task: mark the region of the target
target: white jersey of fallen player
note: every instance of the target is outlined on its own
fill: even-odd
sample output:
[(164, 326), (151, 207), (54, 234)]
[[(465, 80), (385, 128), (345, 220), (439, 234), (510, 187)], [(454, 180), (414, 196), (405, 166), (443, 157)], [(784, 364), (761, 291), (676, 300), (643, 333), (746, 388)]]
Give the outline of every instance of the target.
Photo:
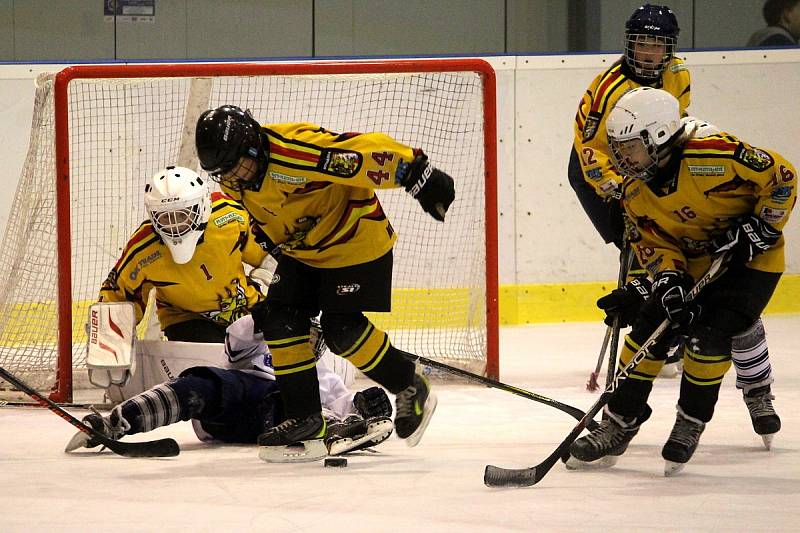
[[(250, 373), (268, 379), (275, 380), (271, 355), (263, 339), (263, 334), (254, 332), (254, 324), (252, 316), (248, 315), (238, 319), (227, 328), (224, 346), (227, 361), (223, 367)], [(343, 419), (348, 415), (356, 412), (353, 403), (354, 393), (348, 390), (340, 376), (332, 371), (327, 365), (324, 359), (320, 359), (316, 365), (320, 391), (320, 397), (323, 408), (338, 418)]]

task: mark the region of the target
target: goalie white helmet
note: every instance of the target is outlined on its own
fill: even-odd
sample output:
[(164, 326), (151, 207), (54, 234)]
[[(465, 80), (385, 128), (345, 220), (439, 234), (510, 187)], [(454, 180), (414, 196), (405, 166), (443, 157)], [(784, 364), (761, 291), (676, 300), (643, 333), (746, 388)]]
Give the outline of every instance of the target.
[(676, 141), (684, 130), (681, 120), (678, 100), (669, 93), (665, 91), (648, 87), (641, 87), (628, 92), (619, 99), (606, 120), (606, 128), (613, 160), (618, 171), (625, 177), (648, 181), (655, 177), (659, 167), (659, 162), (665, 160)]
[(175, 263), (182, 264), (189, 262), (194, 254), (197, 243), (202, 235), (210, 216), (211, 208), (210, 192), (208, 186), (196, 172), (187, 168), (170, 166), (151, 177), (145, 187), (145, 205), (154, 228), (169, 249)]

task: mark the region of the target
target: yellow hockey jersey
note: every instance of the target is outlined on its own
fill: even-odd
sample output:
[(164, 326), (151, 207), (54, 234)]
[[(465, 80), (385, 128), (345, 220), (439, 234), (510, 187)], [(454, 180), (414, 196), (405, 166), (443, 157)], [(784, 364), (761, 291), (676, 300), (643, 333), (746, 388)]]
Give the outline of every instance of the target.
[(251, 232), (249, 215), (241, 205), (223, 193), (212, 193), (211, 214), (205, 230), (190, 261), (184, 264), (176, 264), (166, 246), (155, 231), (150, 221), (145, 221), (134, 233), (125, 247), (121, 256), (102, 285), (100, 292), (100, 301), (130, 301), (136, 304), (137, 322), (141, 320), (150, 288), (156, 288), (157, 315), (162, 329), (174, 324), (201, 317), (226, 326), (248, 313), (248, 309), (264, 297), (244, 273), (243, 262), (255, 267), (259, 266), (266, 254), (255, 240)]
[[(574, 148), (578, 154), (584, 177), (588, 183), (594, 187), (598, 195), (605, 197), (614, 192), (621, 184), (623, 179), (614, 168), (609, 149), (605, 123), (609, 113), (619, 98), (629, 91), (642, 86), (624, 75), (621, 58), (610, 68), (596, 77), (588, 88), (579, 105), (574, 124)], [(667, 65), (662, 75), (662, 85), (657, 87), (670, 93), (678, 99), (682, 116), (686, 115), (686, 110), (690, 104), (690, 74), (683, 61), (674, 57)]]
[(288, 123), (262, 126), (269, 143), (269, 159), (263, 183), (258, 191), (233, 191), (223, 186), (223, 190), (240, 200), (263, 231), (285, 254), (313, 267), (322, 268), (337, 268), (369, 262), (386, 254), (394, 245), (396, 235), (380, 204), (374, 189), (398, 188), (396, 173), (400, 162), (410, 163), (414, 158), (414, 150), (381, 133), (333, 133), (311, 123)]
[[(681, 152), (672, 152), (680, 161), (671, 161), (677, 168), (677, 178), (661, 187), (630, 178), (624, 182), (624, 207), (637, 231), (632, 240), (639, 261), (653, 275), (664, 270), (678, 270), (688, 272), (696, 279), (704, 273), (710, 264), (711, 240), (720, 235), (742, 215), (754, 214), (780, 231), (785, 226), (796, 201), (796, 169), (777, 152), (754, 147), (728, 134), (722, 133), (688, 141)], [(783, 236), (768, 251), (755, 257), (747, 266), (761, 271), (779, 273), (785, 269)]]

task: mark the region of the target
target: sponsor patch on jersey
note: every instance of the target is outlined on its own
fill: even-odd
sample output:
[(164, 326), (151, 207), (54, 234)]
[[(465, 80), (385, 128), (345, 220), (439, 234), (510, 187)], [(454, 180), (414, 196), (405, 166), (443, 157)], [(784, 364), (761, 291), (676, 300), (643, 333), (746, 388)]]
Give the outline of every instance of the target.
[(724, 165), (688, 165), (688, 169), (691, 174), (697, 176), (719, 176), (724, 175), (726, 169)]
[(676, 64), (672, 64), (669, 68), (670, 72), (675, 73), (687, 70), (687, 66), (683, 63), (674, 63)]
[(106, 290), (115, 291), (119, 290), (118, 279), (118, 272), (112, 269), (109, 273), (107, 277), (104, 281), (101, 286), (101, 290)]
[(786, 216), (787, 210), (783, 209), (778, 209), (772, 208), (768, 206), (763, 206), (759, 214), (759, 217), (768, 223), (775, 224), (783, 221), (784, 217)]
[(734, 157), (750, 168), (757, 171), (762, 171), (767, 169), (773, 165), (774, 161), (771, 155), (760, 149), (752, 147), (745, 149), (740, 145)]
[(600, 119), (600, 118), (596, 116), (590, 115), (586, 120), (585, 124), (584, 124), (582, 141), (586, 142), (592, 139), (595, 135), (597, 131)]
[(602, 178), (602, 170), (599, 168), (592, 168), (594, 169), (587, 170), (586, 173), (587, 178), (588, 178), (593, 181), (597, 181)]
[(770, 196), (771, 200), (776, 203), (781, 204), (786, 203), (790, 199), (792, 192), (792, 186), (783, 186), (774, 189)]
[(222, 227), (230, 223), (235, 221), (244, 224), (245, 222), (244, 217), (239, 214), (234, 212), (230, 212), (220, 217), (215, 218), (213, 222), (216, 227)]
[(273, 171), (269, 172), (270, 177), (273, 181), (295, 185), (301, 185), (305, 184), (308, 180), (306, 178), (298, 176), (293, 176)]
[(328, 172), (334, 175), (344, 177), (353, 177), (361, 166), (362, 158), (361, 154), (356, 152), (349, 152), (327, 151), (324, 155), (323, 169)]
[(344, 295), (354, 294), (360, 290), (360, 285), (355, 283), (351, 284), (346, 284), (337, 286), (336, 294), (341, 296)]
[(161, 251), (157, 250), (142, 259), (138, 261), (135, 268), (133, 269), (129, 275), (130, 280), (133, 281), (137, 279), (141, 269), (148, 265), (153, 263), (158, 259), (162, 257)]
[(599, 186), (600, 190), (607, 196), (612, 196), (617, 197), (618, 187), (617, 183), (613, 180), (608, 180)]
[(625, 201), (629, 201), (635, 198), (641, 194), (641, 187), (637, 185), (637, 186), (633, 187), (629, 187), (625, 189)]

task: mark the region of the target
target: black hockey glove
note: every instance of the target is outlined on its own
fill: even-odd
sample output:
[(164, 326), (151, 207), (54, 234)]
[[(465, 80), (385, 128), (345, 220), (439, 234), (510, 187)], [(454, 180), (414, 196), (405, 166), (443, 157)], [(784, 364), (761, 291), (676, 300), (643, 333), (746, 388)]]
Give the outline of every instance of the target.
[(714, 254), (728, 252), (731, 260), (743, 263), (750, 262), (758, 255), (766, 251), (778, 241), (782, 233), (755, 215), (748, 215), (741, 218), (722, 235), (713, 240), (711, 248)]
[(385, 391), (379, 387), (372, 387), (362, 391), (356, 392), (353, 399), (354, 406), (360, 415), (365, 419), (380, 416), (391, 417), (393, 411), (391, 403)]
[(701, 308), (695, 303), (686, 301), (686, 296), (693, 286), (694, 282), (691, 276), (686, 273), (674, 270), (666, 270), (659, 273), (652, 282), (652, 292), (654, 304), (659, 305), (663, 314), (675, 327), (684, 328), (690, 325), (698, 316)]
[(432, 166), (425, 154), (419, 151), (413, 162), (407, 165), (404, 172), (398, 173), (399, 182), (411, 196), (418, 200), (424, 211), (439, 221), (444, 221), (446, 213), (455, 197), (454, 180), (448, 175)]
[(632, 280), (620, 288), (615, 289), (610, 293), (598, 299), (597, 306), (607, 314), (604, 320), (606, 325), (613, 326), (614, 317), (619, 317), (619, 327), (626, 327), (631, 326), (638, 316), (645, 300), (649, 297), (651, 289), (651, 281), (646, 277), (639, 277)]

